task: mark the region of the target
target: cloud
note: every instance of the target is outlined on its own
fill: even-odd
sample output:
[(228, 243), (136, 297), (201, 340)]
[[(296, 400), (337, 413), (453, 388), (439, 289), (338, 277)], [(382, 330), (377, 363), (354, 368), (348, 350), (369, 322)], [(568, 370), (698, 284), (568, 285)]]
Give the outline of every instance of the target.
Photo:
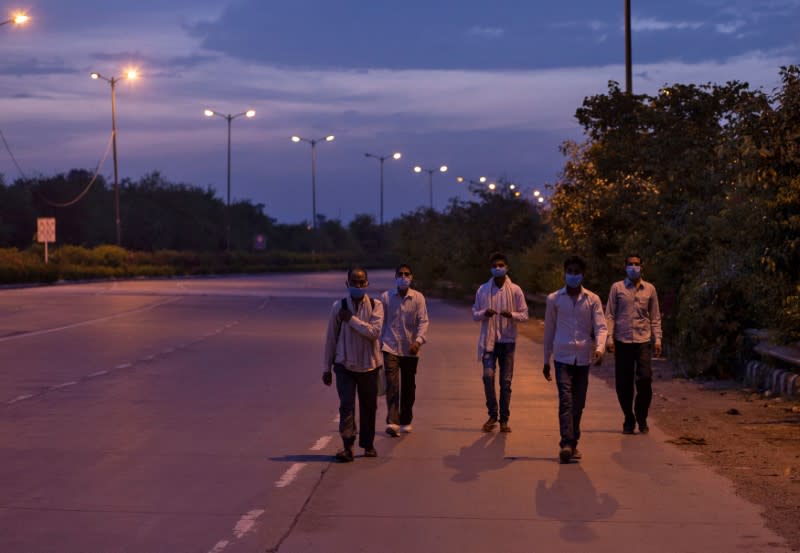
[(497, 39), (502, 38), (505, 34), (505, 29), (498, 27), (492, 27), (476, 26), (469, 29), (468, 33), (471, 35), (489, 39)]
[(703, 27), (705, 23), (690, 21), (668, 21), (655, 18), (639, 18), (633, 17), (631, 24), (632, 30), (636, 32), (652, 32), (663, 31), (686, 30), (697, 30)]
[(725, 34), (732, 34), (737, 33), (740, 29), (746, 25), (746, 22), (742, 20), (736, 20), (729, 22), (725, 23), (721, 23), (715, 24), (714, 28), (718, 33)]

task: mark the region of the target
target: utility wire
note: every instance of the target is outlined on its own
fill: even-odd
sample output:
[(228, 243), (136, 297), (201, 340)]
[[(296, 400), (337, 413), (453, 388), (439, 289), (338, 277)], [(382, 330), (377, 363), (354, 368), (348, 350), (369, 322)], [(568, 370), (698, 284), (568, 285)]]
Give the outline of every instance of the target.
[(1, 129), (0, 130), (0, 138), (1, 138), (5, 148), (9, 155), (17, 170), (24, 180), (28, 180), (24, 172), (21, 168), (8, 143)]

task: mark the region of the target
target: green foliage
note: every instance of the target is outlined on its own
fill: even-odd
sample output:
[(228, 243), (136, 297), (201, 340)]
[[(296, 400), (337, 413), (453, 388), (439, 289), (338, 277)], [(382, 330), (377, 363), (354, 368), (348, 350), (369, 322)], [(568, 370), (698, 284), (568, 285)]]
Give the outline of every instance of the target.
[(563, 150), (567, 160), (562, 178), (556, 183), (551, 201), (553, 230), (561, 250), (584, 252), (604, 291), (613, 280), (621, 279), (624, 256), (631, 251), (643, 255), (646, 277), (657, 284), (665, 309), (667, 335), (673, 356), (686, 367), (687, 372), (721, 375), (731, 374), (737, 357), (742, 329), (750, 325), (778, 328), (786, 337), (800, 335), (798, 319), (792, 316), (800, 268), (800, 91), (800, 73), (796, 66), (782, 69), (782, 87), (772, 95), (750, 89), (746, 83), (730, 82), (723, 85), (675, 85), (666, 87), (656, 96), (628, 96), (612, 82), (607, 93), (586, 99), (576, 115), (590, 139), (584, 144), (565, 143)]

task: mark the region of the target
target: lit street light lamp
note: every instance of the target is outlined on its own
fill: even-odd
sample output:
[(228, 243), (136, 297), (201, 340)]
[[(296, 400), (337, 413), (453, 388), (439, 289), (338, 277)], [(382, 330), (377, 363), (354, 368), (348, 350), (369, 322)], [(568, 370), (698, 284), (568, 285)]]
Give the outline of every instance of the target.
[(228, 114), (226, 115), (210, 109), (205, 109), (203, 114), (207, 117), (219, 116), (227, 121), (227, 190), (226, 213), (226, 251), (230, 251), (230, 231), (231, 227), (230, 206), (231, 178), (231, 125), (233, 120), (242, 116), (249, 118), (255, 117), (255, 110), (251, 109), (234, 115)]
[(413, 168), (414, 173), (418, 173), (427, 172), (429, 175), (429, 187), (430, 205), (430, 209), (433, 210), (433, 174), (438, 171), (443, 173), (447, 172), (448, 168), (445, 164), (436, 169), (427, 169), (418, 165)]
[(0, 22), (0, 27), (7, 24), (22, 25), (28, 22), (30, 18), (26, 14), (22, 13), (18, 13), (13, 15), (10, 19)]
[(330, 135), (316, 139), (309, 139), (301, 137), (295, 135), (290, 138), (294, 143), (305, 142), (311, 144), (311, 154), (312, 160), (311, 164), (312, 176), (312, 228), (316, 229), (317, 227), (316, 192), (316, 144), (319, 142), (330, 142), (335, 139), (335, 135)]
[(135, 80), (138, 76), (136, 69), (128, 69), (123, 77), (114, 77), (108, 78), (97, 72), (93, 72), (89, 75), (95, 80), (101, 79), (109, 83), (111, 88), (112, 128), (112, 143), (114, 170), (114, 196), (115, 212), (116, 242), (119, 247), (121, 244), (121, 229), (120, 206), (120, 194), (118, 174), (118, 168), (117, 145), (116, 139), (117, 135), (116, 128), (116, 85), (121, 79)]
[(380, 156), (368, 153), (365, 153), (365, 157), (378, 159), (380, 163), (380, 225), (383, 226), (384, 222), (384, 160), (391, 159), (397, 160), (401, 159), (402, 155), (400, 152), (396, 152), (389, 156)]

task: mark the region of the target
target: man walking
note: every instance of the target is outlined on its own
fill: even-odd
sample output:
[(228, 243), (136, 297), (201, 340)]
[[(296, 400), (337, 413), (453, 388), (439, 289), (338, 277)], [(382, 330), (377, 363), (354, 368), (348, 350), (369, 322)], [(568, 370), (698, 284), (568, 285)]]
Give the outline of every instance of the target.
[[(651, 358), (653, 353), (660, 357), (662, 350), (662, 337), (661, 318), (656, 288), (642, 279), (642, 257), (637, 254), (630, 254), (625, 261), (626, 278), (613, 284), (609, 293), (606, 309), (606, 316), (609, 329), (607, 349), (615, 354), (615, 376), (617, 397), (624, 415), (623, 434), (633, 434), (636, 422), (641, 433), (647, 433), (649, 429), (647, 419), (649, 408), (652, 398), (652, 375)], [(636, 392), (634, 399), (634, 385)]]
[(413, 276), (411, 266), (402, 263), (396, 270), (396, 287), (383, 293), (381, 299), (385, 312), (383, 328), (381, 338), (386, 381), (387, 423), (386, 432), (389, 436), (396, 437), (402, 432), (412, 432), (413, 407), (415, 400), (415, 378), (421, 346), (426, 342), (426, 335), (429, 325), (425, 297), (419, 292), (410, 288)]
[[(528, 310), (524, 295), (520, 287), (512, 282), (507, 274), (509, 269), (507, 257), (501, 253), (495, 253), (490, 256), (490, 270), (493, 277), (478, 288), (472, 310), (474, 320), (482, 323), (478, 343), (478, 355), (483, 367), (483, 381), (489, 419), (482, 426), (483, 432), (491, 432), (500, 418), (500, 432), (511, 432), (508, 422), (510, 413), (511, 386), (513, 375), (515, 345), (517, 333), (517, 323), (528, 321)], [(500, 397), (498, 404), (495, 388), (495, 373), (499, 364), (499, 377)]]
[(357, 430), (355, 419), (355, 400), (358, 395), (360, 425), (359, 444), (364, 450), (364, 457), (377, 457), (374, 442), (380, 359), (379, 339), (383, 322), (383, 305), (366, 294), (368, 283), (367, 271), (360, 267), (353, 267), (348, 273), (346, 284), (349, 292), (347, 297), (334, 303), (330, 314), (325, 344), (324, 359), (323, 383), (329, 387), (332, 382), (332, 369), (336, 376), (336, 387), (339, 397), (339, 429), (344, 448), (335, 455), (338, 462), (353, 462), (353, 447)]
[(565, 259), (564, 265), (566, 286), (547, 297), (545, 320), (543, 375), (547, 381), (551, 381), (550, 358), (552, 354), (555, 367), (559, 402), (560, 449), (559, 458), (562, 463), (568, 463), (572, 458), (580, 459), (581, 455), (577, 448), (581, 433), (580, 424), (588, 387), (589, 362), (599, 363), (603, 356), (607, 333), (607, 329), (601, 301), (597, 295), (582, 286), (586, 265), (584, 260), (576, 255)]

